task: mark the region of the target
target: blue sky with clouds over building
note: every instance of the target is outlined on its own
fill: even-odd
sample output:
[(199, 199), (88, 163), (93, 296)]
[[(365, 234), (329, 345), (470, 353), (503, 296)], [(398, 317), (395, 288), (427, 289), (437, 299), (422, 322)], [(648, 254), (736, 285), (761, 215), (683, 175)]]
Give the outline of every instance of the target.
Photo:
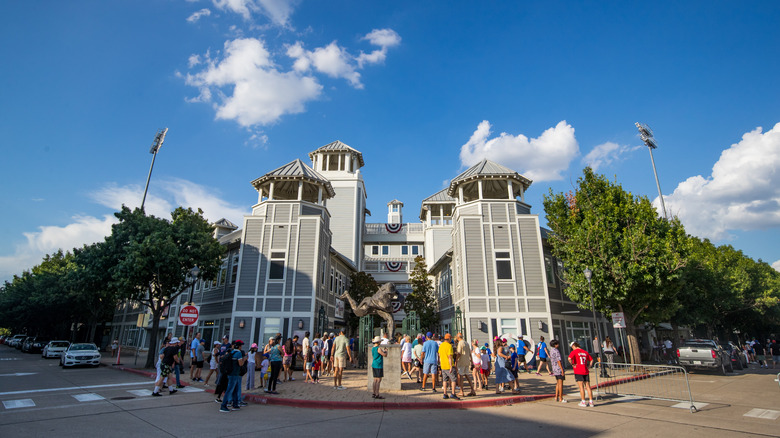
[(634, 194), (658, 198), (648, 153), (636, 134), (635, 121), (651, 125), (660, 146), (654, 153), (667, 208), (680, 217), (690, 233), (737, 247), (780, 268), (780, 84), (777, 80), (780, 10), (778, 2), (603, 2), (331, 1), (239, 0), (6, 3), (0, 6), (0, 57), (0, 139), (5, 167), (0, 174), (5, 211), (0, 229), (0, 280), (36, 265), (44, 254), (96, 241), (110, 232), (114, 211), (122, 205), (139, 206), (151, 158), (148, 150), (157, 128), (170, 128), (156, 162), (146, 206), (150, 214), (166, 215), (178, 205), (201, 207), (211, 221), (224, 217), (239, 224), (258, 197), (248, 182), (337, 138), (364, 153), (370, 222), (384, 222), (387, 202), (396, 198), (406, 203), (405, 221), (416, 221), (420, 201), (439, 190), (456, 174), (485, 157), (515, 169), (534, 180), (526, 199), (544, 223), (541, 199), (548, 190), (569, 191), (586, 164), (613, 178)]

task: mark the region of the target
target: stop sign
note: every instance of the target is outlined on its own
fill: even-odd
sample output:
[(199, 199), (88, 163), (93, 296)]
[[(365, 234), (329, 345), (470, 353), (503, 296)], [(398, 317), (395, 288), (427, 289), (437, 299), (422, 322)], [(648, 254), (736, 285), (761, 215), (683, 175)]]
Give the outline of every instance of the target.
[(187, 305), (182, 308), (180, 312), (179, 319), (181, 325), (189, 326), (197, 323), (199, 315), (199, 309), (197, 306)]

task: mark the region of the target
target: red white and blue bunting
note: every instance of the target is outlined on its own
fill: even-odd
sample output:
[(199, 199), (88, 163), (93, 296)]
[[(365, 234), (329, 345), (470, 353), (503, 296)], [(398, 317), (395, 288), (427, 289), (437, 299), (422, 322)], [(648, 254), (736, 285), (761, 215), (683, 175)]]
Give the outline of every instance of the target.
[(403, 267), (403, 262), (385, 262), (385, 264), (388, 270), (392, 272), (396, 272), (400, 271)]
[(390, 233), (397, 233), (401, 231), (403, 227), (403, 224), (385, 224), (386, 230)]

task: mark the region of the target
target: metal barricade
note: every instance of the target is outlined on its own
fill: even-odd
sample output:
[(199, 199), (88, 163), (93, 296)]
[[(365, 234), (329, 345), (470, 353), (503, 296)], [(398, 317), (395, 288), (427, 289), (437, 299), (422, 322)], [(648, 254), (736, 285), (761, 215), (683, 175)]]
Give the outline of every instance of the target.
[(595, 371), (597, 389), (600, 395), (605, 394), (663, 400), (676, 401), (690, 404), (690, 411), (694, 414), (697, 410), (691, 390), (687, 371), (682, 366), (668, 365), (655, 365), (612, 363), (597, 363)]

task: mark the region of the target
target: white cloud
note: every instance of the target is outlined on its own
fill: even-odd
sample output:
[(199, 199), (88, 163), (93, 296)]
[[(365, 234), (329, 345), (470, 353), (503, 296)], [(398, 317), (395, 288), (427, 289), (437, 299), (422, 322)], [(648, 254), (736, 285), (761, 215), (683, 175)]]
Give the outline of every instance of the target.
[(189, 16), (186, 20), (187, 22), (194, 23), (198, 21), (201, 17), (205, 16), (209, 16), (211, 15), (211, 11), (207, 8), (203, 8), (198, 11), (195, 12)]
[[(111, 225), (118, 223), (112, 212), (99, 217), (82, 215), (73, 217), (72, 223), (62, 226), (40, 226), (37, 231), (22, 233), (27, 241), (16, 246), (14, 254), (0, 257), (0, 280), (9, 279), (15, 274), (19, 275), (40, 263), (44, 255), (53, 253), (59, 249), (70, 251), (74, 248), (100, 241), (111, 232)], [(191, 207), (195, 210), (202, 209), (207, 220), (214, 222), (223, 217), (239, 225), (243, 223), (243, 216), (249, 213), (249, 209), (233, 205), (220, 198), (218, 192), (184, 179), (163, 179), (156, 181), (146, 200), (145, 207), (148, 214), (170, 219), (170, 213), (176, 206)], [(123, 204), (131, 208), (140, 206), (143, 194), (143, 188), (135, 185), (121, 186), (108, 184), (90, 195), (93, 200), (113, 211), (118, 211)]]
[(780, 271), (780, 260), (778, 260), (771, 264), (771, 265), (775, 270)]
[(599, 168), (603, 166), (608, 166), (614, 162), (619, 161), (624, 154), (635, 151), (641, 147), (637, 146), (631, 146), (621, 145), (611, 142), (607, 142), (596, 146), (582, 159), (582, 162), (591, 167), (594, 171), (598, 171)]
[(366, 64), (374, 64), (383, 62), (385, 61), (388, 47), (393, 47), (399, 45), (401, 41), (401, 37), (392, 29), (374, 29), (373, 31), (363, 37), (363, 40), (367, 40), (372, 44), (380, 47), (380, 49), (375, 50), (367, 54), (361, 51), (360, 55), (356, 59), (359, 67), (361, 68)]
[[(780, 227), (780, 141), (780, 122), (764, 134), (761, 127), (743, 135), (742, 140), (723, 151), (718, 161), (714, 164), (711, 175), (706, 178), (700, 175), (690, 177), (679, 184), (671, 195), (664, 197), (667, 210), (681, 219), (689, 233), (717, 240), (730, 237), (728, 230), (753, 230)], [(657, 197), (654, 203), (660, 203)]]
[(521, 134), (515, 136), (503, 132), (497, 137), (489, 139), (491, 132), (491, 124), (486, 120), (480, 123), (468, 142), (461, 147), (460, 158), (462, 166), (471, 166), (486, 158), (516, 170), (525, 176), (535, 181), (545, 181), (562, 179), (561, 173), (567, 169), (570, 163), (579, 153), (579, 146), (574, 134), (574, 128), (565, 121), (559, 122), (555, 127), (549, 128), (536, 138), (529, 138)]
[(217, 119), (235, 120), (243, 126), (268, 125), (278, 121), (282, 115), (304, 112), (304, 103), (319, 97), (322, 87), (314, 77), (301, 74), (297, 71), (283, 72), (278, 70), (262, 40), (251, 38), (241, 38), (225, 42), (223, 59), (213, 60), (207, 53), (203, 71), (186, 75), (186, 83), (199, 88), (200, 92), (199, 96), (188, 101), (214, 102)]
[(343, 78), (348, 80), (353, 87), (362, 89), (363, 85), (360, 81), (360, 74), (356, 71), (353, 63), (353, 59), (346, 50), (333, 41), (328, 46), (317, 48), (313, 51), (304, 50), (302, 42), (298, 42), (288, 48), (287, 55), (296, 60), (293, 66), (296, 72), (304, 73), (313, 67), (316, 71), (327, 75), (334, 78)]
[(214, 6), (222, 10), (226, 10), (240, 15), (246, 20), (250, 20), (253, 14), (261, 14), (270, 19), (273, 24), (284, 27), (288, 27), (290, 17), (298, 3), (296, 0), (213, 0)]

